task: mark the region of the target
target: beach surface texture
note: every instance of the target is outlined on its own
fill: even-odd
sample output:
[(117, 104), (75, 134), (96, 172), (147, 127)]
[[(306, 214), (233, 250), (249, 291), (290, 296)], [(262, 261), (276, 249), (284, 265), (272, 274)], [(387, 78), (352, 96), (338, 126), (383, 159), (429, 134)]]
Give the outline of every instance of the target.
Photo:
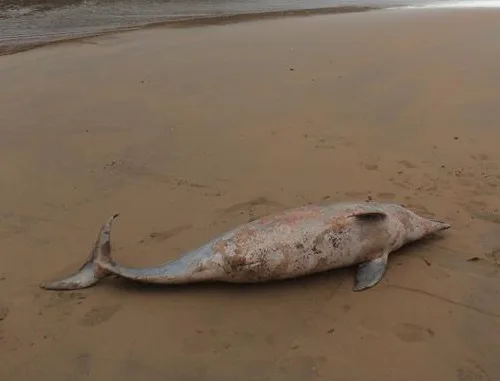
[[(151, 28), (59, 43), (0, 57), (0, 381), (68, 380), (119, 381), (339, 380), (360, 381), (500, 381), (500, 69), (500, 11), (489, 9), (388, 9), (353, 13)], [(423, 216), (434, 216), (452, 224), (452, 229), (391, 255), (386, 276), (375, 288), (359, 293), (352, 292), (354, 268), (294, 280), (256, 285), (200, 285), (173, 287), (149, 287), (110, 278), (89, 289), (72, 292), (52, 292), (39, 289), (40, 282), (68, 274), (84, 262), (100, 226), (112, 213), (121, 213), (113, 232), (114, 258), (124, 265), (143, 267), (163, 263), (238, 225), (264, 215), (307, 204), (369, 199), (403, 204)]]

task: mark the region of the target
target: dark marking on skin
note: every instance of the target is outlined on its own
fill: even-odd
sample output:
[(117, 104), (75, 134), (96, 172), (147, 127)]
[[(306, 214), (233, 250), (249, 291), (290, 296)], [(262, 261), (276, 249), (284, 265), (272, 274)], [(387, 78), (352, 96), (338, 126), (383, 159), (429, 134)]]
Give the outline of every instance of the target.
[(406, 213), (398, 213), (398, 216), (399, 220), (403, 225), (405, 230), (407, 231), (411, 231), (413, 230), (413, 226), (411, 223), (409, 215)]
[[(280, 278), (282, 275), (287, 273), (288, 266), (290, 265), (290, 256), (296, 251), (294, 247), (286, 244), (280, 244), (264, 249), (257, 249), (258, 253), (249, 262), (249, 258), (246, 258), (241, 249), (240, 245), (236, 245), (235, 251), (235, 255), (225, 257), (224, 265), (223, 266), (227, 275), (229, 275), (234, 279), (243, 279), (246, 281), (252, 281), (257, 282), (265, 279), (269, 277), (275, 277)], [(269, 261), (269, 258), (281, 253), (279, 262)]]
[(326, 257), (322, 257), (320, 258), (319, 258), (317, 263), (315, 267), (315, 270), (323, 269), (327, 267), (329, 263), (328, 264), (328, 259)]
[(363, 261), (371, 261), (375, 259), (380, 257), (382, 255), (382, 251), (380, 249), (378, 250), (374, 250), (367, 253), (366, 254), (363, 259)]
[(193, 274), (198, 273), (199, 273), (205, 270), (205, 268), (204, 264), (200, 262), (201, 263), (197, 263), (192, 271)]
[(304, 249), (304, 245), (302, 243), (298, 243), (294, 246), (298, 249)]
[(103, 277), (108, 275), (109, 274), (107, 270), (104, 269), (97, 266), (98, 265), (93, 264), (93, 268), (94, 272), (95, 273), (97, 277)]
[[(288, 268), (290, 264), (290, 260), (293, 256), (293, 255), (290, 251), (290, 247), (286, 245), (281, 245), (279, 248), (280, 253), (284, 256), (278, 265), (274, 270), (274, 273), (279, 274), (277, 275), (281, 274), (286, 273)], [(301, 243), (298, 243), (303, 247), (305, 246)]]
[(403, 232), (402, 232), (398, 230), (396, 234), (392, 239), (390, 242), (390, 247), (395, 247), (397, 243), (402, 241), (402, 238)]
[(230, 267), (233, 269), (237, 270), (242, 267), (248, 264), (245, 257), (235, 256), (234, 256), (230, 258)]
[(212, 247), (212, 251), (215, 253), (219, 253), (224, 256), (226, 256), (226, 245), (227, 245), (225, 241), (217, 241)]
[(317, 235), (313, 242), (312, 251), (317, 255), (322, 254), (324, 250), (331, 251), (331, 249), (337, 249), (342, 246), (345, 236), (348, 232), (349, 229), (347, 225), (348, 219), (343, 219), (339, 221), (333, 220), (329, 221), (329, 226), (321, 233)]
[(339, 234), (337, 234), (330, 236), (330, 242), (334, 249), (340, 247), (342, 240), (342, 235), (341, 237), (342, 232), (339, 232)]

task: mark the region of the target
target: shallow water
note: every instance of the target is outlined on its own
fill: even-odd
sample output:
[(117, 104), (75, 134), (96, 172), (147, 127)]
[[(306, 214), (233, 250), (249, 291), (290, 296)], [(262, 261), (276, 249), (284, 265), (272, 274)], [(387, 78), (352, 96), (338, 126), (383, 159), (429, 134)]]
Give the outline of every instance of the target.
[[(302, 0), (53, 0), (49, 1), (37, 0), (0, 0), (0, 53), (7, 53), (28, 47), (63, 39), (93, 35), (104, 32), (139, 26), (176, 19), (233, 15), (277, 11), (326, 8), (349, 6), (371, 6), (379, 8), (394, 6), (429, 5), (437, 2), (429, 0), (313, 0), (306, 1)], [(457, 2), (441, 1), (438, 3), (452, 4)], [(481, 3), (489, 3), (492, 1), (481, 1)]]

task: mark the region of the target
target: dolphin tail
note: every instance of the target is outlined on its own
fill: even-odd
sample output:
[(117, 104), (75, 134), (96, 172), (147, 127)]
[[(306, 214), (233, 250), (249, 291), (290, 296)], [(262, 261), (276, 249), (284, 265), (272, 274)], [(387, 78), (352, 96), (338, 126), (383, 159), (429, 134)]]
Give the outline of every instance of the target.
[(87, 262), (71, 275), (62, 279), (46, 282), (41, 284), (40, 287), (47, 290), (76, 290), (90, 287), (94, 285), (104, 278), (111, 274), (111, 273), (100, 265), (98, 259), (106, 261), (110, 260), (111, 243), (110, 242), (110, 231), (113, 220), (119, 216), (115, 214), (101, 227)]

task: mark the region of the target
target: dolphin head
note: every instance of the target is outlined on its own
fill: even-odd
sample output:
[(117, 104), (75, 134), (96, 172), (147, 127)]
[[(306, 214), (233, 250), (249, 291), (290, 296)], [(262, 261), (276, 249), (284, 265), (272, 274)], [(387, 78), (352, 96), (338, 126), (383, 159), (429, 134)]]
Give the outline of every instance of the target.
[(424, 237), (443, 230), (449, 229), (451, 225), (443, 221), (433, 218), (425, 218), (400, 205), (393, 205), (392, 208), (395, 215), (401, 224), (405, 234), (404, 242), (410, 242), (415, 241)]

